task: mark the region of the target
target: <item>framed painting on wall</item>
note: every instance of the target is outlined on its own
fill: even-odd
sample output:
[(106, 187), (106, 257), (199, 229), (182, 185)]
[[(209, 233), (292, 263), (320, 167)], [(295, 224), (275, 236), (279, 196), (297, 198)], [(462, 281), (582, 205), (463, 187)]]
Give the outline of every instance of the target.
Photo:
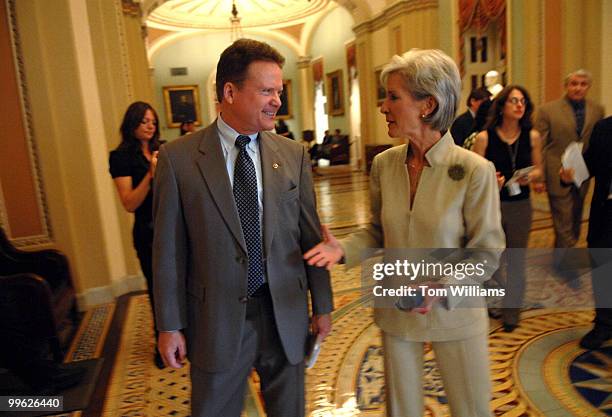
[(165, 109), (167, 126), (171, 128), (179, 127), (182, 122), (190, 120), (197, 126), (201, 126), (199, 90), (198, 85), (189, 85), (185, 86), (169, 86), (163, 87), (163, 92)]
[(326, 74), (328, 114), (334, 116), (343, 115), (345, 111), (344, 108), (344, 104), (343, 81), (342, 70), (340, 69)]
[(292, 118), (292, 89), (291, 80), (283, 80), (283, 91), (280, 97), (282, 102), (281, 106), (277, 112), (276, 118), (284, 120)]

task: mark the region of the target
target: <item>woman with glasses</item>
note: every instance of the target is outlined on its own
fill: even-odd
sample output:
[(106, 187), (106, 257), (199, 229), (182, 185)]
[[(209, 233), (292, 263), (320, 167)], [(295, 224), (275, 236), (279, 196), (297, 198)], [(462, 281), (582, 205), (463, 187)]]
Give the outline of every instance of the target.
[[(110, 153), (109, 161), (110, 173), (113, 179), (123, 206), (128, 212), (136, 214), (133, 229), (133, 243), (137, 253), (141, 268), (147, 282), (147, 287), (152, 307), (153, 307), (152, 258), (153, 225), (152, 212), (152, 187), (157, 158), (157, 152), (161, 144), (157, 112), (147, 103), (138, 101), (131, 104), (125, 112), (120, 129), (122, 140), (118, 147)], [(155, 364), (161, 369), (164, 365), (158, 351), (156, 351)]]
[(511, 85), (504, 88), (492, 103), (485, 129), (477, 135), (472, 150), (493, 162), (496, 169), (501, 201), (502, 223), (506, 236), (506, 249), (505, 259), (493, 278), (506, 286), (506, 295), (503, 301), (501, 314), (505, 331), (512, 332), (518, 325), (520, 310), (523, 301), (525, 289), (525, 249), (528, 243), (529, 232), (532, 221), (532, 211), (530, 199), (530, 183), (536, 192), (543, 192), (542, 171), (541, 140), (538, 132), (532, 128), (533, 105), (525, 88), (517, 85)]

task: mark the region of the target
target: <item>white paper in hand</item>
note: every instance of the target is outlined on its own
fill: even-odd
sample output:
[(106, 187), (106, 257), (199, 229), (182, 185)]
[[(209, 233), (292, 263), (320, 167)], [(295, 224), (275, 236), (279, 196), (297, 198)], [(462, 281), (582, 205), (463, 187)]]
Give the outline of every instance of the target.
[(583, 143), (573, 142), (566, 148), (563, 154), (561, 160), (564, 169), (574, 169), (574, 184), (578, 187), (586, 180), (590, 177), (588, 169), (582, 155), (582, 151)]
[(536, 167), (532, 165), (527, 167), (519, 169), (516, 170), (513, 175), (507, 182), (507, 184), (510, 183), (517, 182), (523, 177), (527, 176), (527, 175)]
[(321, 341), (322, 343), (321, 337), (317, 334), (309, 334), (308, 339), (308, 349), (307, 354), (305, 360), (305, 365), (307, 369), (312, 368), (315, 364), (319, 355), (321, 348)]

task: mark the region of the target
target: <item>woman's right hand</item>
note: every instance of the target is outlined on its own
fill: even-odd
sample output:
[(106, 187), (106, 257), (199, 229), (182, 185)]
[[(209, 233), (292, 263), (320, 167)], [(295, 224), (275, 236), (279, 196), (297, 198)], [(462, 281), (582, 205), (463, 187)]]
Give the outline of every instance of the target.
[(305, 253), (303, 257), (310, 266), (324, 267), (329, 270), (343, 258), (344, 252), (338, 240), (333, 235), (326, 226), (322, 225), (321, 230), (323, 238), (323, 241), (315, 246)]

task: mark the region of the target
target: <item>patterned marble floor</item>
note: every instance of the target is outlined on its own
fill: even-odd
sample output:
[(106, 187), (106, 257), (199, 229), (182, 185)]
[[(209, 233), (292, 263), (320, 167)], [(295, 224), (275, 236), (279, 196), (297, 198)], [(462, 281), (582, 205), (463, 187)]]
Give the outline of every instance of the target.
[[(553, 283), (543, 288), (527, 288), (540, 300), (565, 294), (575, 307), (562, 310), (532, 309), (523, 313), (519, 328), (512, 333), (503, 333), (497, 321), (491, 320), (489, 341), (493, 395), (491, 410), (495, 416), (515, 416), (578, 417), (612, 416), (611, 343), (598, 353), (589, 353), (577, 347), (577, 339), (589, 329), (592, 311), (581, 309), (582, 301), (560, 283)], [(361, 291), (360, 272), (358, 268), (347, 271), (339, 265), (332, 272), (336, 309), (333, 315), (334, 330), (324, 345), (317, 364), (307, 372), (307, 415), (314, 417), (351, 416), (384, 416), (384, 379), (380, 332), (373, 323), (369, 301)], [(189, 387), (187, 370), (158, 370), (152, 365), (153, 341), (151, 330), (151, 320), (147, 297), (141, 294), (130, 299), (104, 405), (103, 416), (134, 416), (189, 415)], [(336, 236), (346, 235), (368, 221), (368, 178), (364, 174), (344, 169), (320, 170), (315, 183), (322, 222), (329, 225)], [(444, 391), (431, 349), (427, 348), (423, 378), (426, 395), (426, 416), (438, 417), (449, 416)], [(545, 196), (534, 196), (534, 220), (529, 247), (550, 247), (552, 243), (551, 225)], [(250, 384), (243, 417), (264, 417), (255, 379)]]

